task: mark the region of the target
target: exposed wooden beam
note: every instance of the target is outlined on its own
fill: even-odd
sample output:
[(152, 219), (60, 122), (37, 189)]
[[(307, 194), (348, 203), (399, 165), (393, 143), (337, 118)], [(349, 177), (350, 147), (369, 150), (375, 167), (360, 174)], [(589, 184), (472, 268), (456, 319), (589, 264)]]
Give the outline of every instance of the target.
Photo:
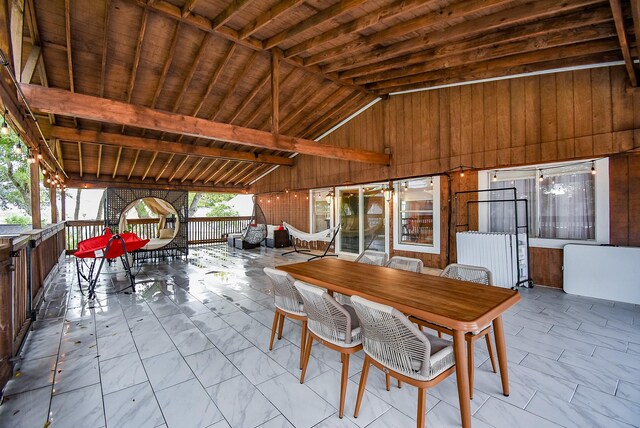
[(96, 178), (99, 178), (100, 174), (102, 157), (103, 146), (101, 145), (99, 145), (98, 158), (97, 165)]
[(187, 0), (182, 8), (182, 16), (183, 18), (189, 15), (195, 6), (195, 5), (198, 0)]
[(208, 183), (209, 182), (221, 172), (225, 170), (223, 169), (232, 161), (228, 160), (224, 162), (223, 162), (221, 166), (219, 166), (205, 181), (204, 179), (204, 184)]
[(70, 0), (65, 0), (65, 22), (66, 44), (67, 61), (69, 78), (70, 90), (71, 92), (75, 92), (73, 65), (72, 51), (71, 42), (71, 31), (70, 8)]
[(610, 5), (614, 20), (621, 51), (625, 64), (626, 69), (632, 86), (634, 87), (638, 86), (638, 78), (631, 54), (630, 48), (625, 30), (624, 19), (620, 0), (610, 0)]
[(249, 165), (246, 165), (233, 175), (228, 178), (225, 182), (225, 184), (230, 184), (235, 183), (235, 180), (239, 177), (246, 173), (248, 169), (252, 168), (252, 164), (247, 164)]
[(220, 185), (216, 186), (210, 185), (200, 185), (191, 183), (181, 184), (175, 182), (169, 183), (166, 179), (162, 179), (157, 182), (151, 181), (144, 181), (134, 178), (129, 180), (108, 178), (106, 179), (94, 179), (86, 177), (83, 178), (76, 175), (71, 175), (65, 182), (68, 188), (98, 189), (110, 187), (120, 187), (133, 188), (138, 187), (143, 188), (163, 190), (182, 190), (198, 192), (236, 193), (243, 189), (239, 186), (226, 186)]
[(233, 16), (249, 3), (252, 0), (233, 0), (221, 13), (212, 20), (212, 27), (215, 31), (224, 25), (233, 18)]
[(105, 16), (103, 24), (103, 43), (101, 61), (101, 69), (100, 92), (100, 97), (104, 97), (105, 82), (106, 76), (106, 67), (108, 55), (108, 48), (109, 22), (111, 13), (111, 0), (105, 0)]
[(136, 77), (141, 54), (142, 46), (145, 37), (146, 29), (148, 18), (148, 9), (144, 9), (137, 40), (136, 44), (136, 48), (135, 52), (134, 59), (131, 69), (131, 73), (127, 93), (127, 103), (131, 102), (132, 95), (135, 84)]
[(168, 51), (156, 88), (154, 95), (152, 99), (151, 108), (155, 108), (157, 102), (161, 92), (164, 87), (165, 80), (168, 72), (173, 61), (174, 56), (177, 44), (181, 24), (182, 23), (178, 22), (175, 28), (171, 41), (170, 47)]
[(187, 180), (190, 175), (191, 175), (204, 159), (205, 158), (198, 158), (196, 162), (192, 165), (188, 172), (184, 175), (180, 181), (180, 183), (182, 183)]
[(252, 153), (235, 150), (229, 150), (183, 143), (172, 142), (124, 135), (116, 133), (110, 133), (87, 130), (80, 130), (56, 126), (51, 129), (51, 135), (64, 141), (78, 141), (95, 143), (131, 149), (138, 149), (148, 151), (155, 151), (170, 154), (187, 154), (208, 158), (220, 158), (238, 160), (250, 162), (263, 163), (291, 166), (295, 163), (291, 158), (260, 154), (256, 156)]
[(155, 179), (156, 182), (160, 179), (168, 167), (175, 156), (175, 154), (171, 154), (164, 164), (159, 173)]
[[(444, 54), (438, 55), (431, 51), (431, 59), (424, 62), (387, 71), (375, 73), (356, 79), (358, 83), (365, 84), (376, 82), (389, 81), (408, 76), (440, 69), (460, 66), (468, 64), (516, 55), (524, 55), (529, 52), (534, 53), (544, 47), (545, 49), (610, 38), (617, 35), (609, 23), (595, 25), (590, 25), (561, 32), (548, 32), (544, 35), (527, 37), (523, 40), (502, 44), (490, 43), (483, 47), (476, 44), (477, 40), (451, 44), (460, 49), (451, 50), (447, 49)], [(465, 48), (467, 43), (471, 44), (472, 48)], [(453, 52), (460, 52), (458, 55)]]
[(200, 46), (195, 58), (191, 64), (177, 98), (173, 105), (172, 112), (176, 112), (179, 108), (186, 92), (201, 61), (209, 46), (211, 36), (208, 32), (202, 41), (201, 40)]
[(128, 181), (131, 177), (131, 176), (135, 169), (141, 150), (138, 149), (136, 152), (135, 156), (130, 169), (129, 173), (127, 177)]
[(114, 178), (116, 177), (119, 164), (120, 161), (123, 148), (119, 146), (114, 169), (112, 174), (112, 178)]
[(267, 71), (256, 86), (252, 90), (244, 99), (240, 106), (236, 110), (233, 116), (229, 119), (228, 123), (233, 123), (246, 107), (252, 103), (258, 94), (266, 85), (269, 80), (271, 75), (270, 71)]
[[(463, 30), (459, 32), (459, 26), (454, 26), (435, 34), (431, 34), (427, 42), (421, 37), (409, 40), (416, 40), (416, 46), (420, 51), (400, 56), (393, 56), (389, 59), (383, 60), (386, 55), (380, 55), (381, 50), (376, 50), (376, 57), (381, 58), (373, 63), (341, 72), (340, 77), (347, 79), (357, 78), (364, 76), (371, 77), (372, 81), (377, 80), (370, 75), (426, 62), (476, 49), (497, 46), (511, 42), (527, 40), (535, 37), (550, 36), (565, 31), (587, 26), (611, 22), (611, 12), (608, 6), (595, 9), (582, 10), (552, 18), (500, 29), (491, 32), (492, 18), (487, 16), (484, 24), (490, 27), (485, 30), (485, 34), (479, 34), (474, 37), (461, 39), (462, 35), (467, 33), (468, 29), (466, 25)], [(407, 49), (393, 44), (381, 49), (395, 55)], [(406, 42), (399, 42), (400, 46)], [(539, 45), (544, 47), (544, 42)]]
[(217, 163), (217, 159), (213, 159), (215, 160), (210, 161), (206, 167), (192, 180), (192, 183), (195, 183), (203, 176)]
[[(346, 99), (352, 94), (347, 90), (343, 88), (338, 88), (330, 94), (321, 102), (314, 108), (315, 111), (321, 113), (320, 117), (323, 117), (325, 110), (330, 109), (334, 105), (338, 103), (342, 100)], [(305, 118), (307, 119), (302, 120), (295, 125), (288, 129), (289, 132), (294, 132), (298, 130), (305, 129), (307, 128), (310, 118)], [(315, 119), (310, 119), (315, 122)]]
[(79, 174), (81, 178), (83, 175), (83, 167), (82, 148), (82, 144), (79, 140), (77, 143), (78, 150), (79, 166)]
[[(42, 40), (41, 42), (35, 15), (35, 9), (33, 4), (33, 0), (25, 0), (25, 17), (27, 20), (27, 24), (31, 37), (33, 46), (42, 46)], [(39, 61), (37, 61), (37, 68), (40, 79), (41, 85), (47, 87), (49, 86), (48, 79), (44, 62), (42, 59), (42, 54), (41, 52)], [(50, 124), (55, 124), (55, 119), (54, 115), (50, 114), (48, 116)]]
[(39, 61), (41, 56), (41, 50), (40, 46), (34, 45), (31, 50), (28, 57), (25, 65), (22, 71), (20, 78), (20, 83), (30, 83), (34, 75)]
[(259, 16), (253, 21), (240, 30), (238, 35), (239, 39), (243, 40), (250, 36), (271, 22), (272, 22), (280, 15), (304, 2), (304, 0), (285, 0), (277, 3), (271, 8)]
[(13, 64), (13, 68), (15, 76), (21, 76), (22, 64), (23, 42), (24, 14), (25, 9), (24, 4), (24, 0), (10, 0), (10, 29), (11, 47)]
[(258, 57), (258, 52), (253, 52), (246, 62), (245, 66), (240, 68), (241, 71), (235, 73), (232, 79), (226, 82), (226, 93), (215, 108), (213, 113), (209, 117), (210, 120), (217, 121), (224, 110), (224, 108), (229, 99), (234, 96), (240, 83), (245, 76), (247, 70), (251, 70), (255, 66), (255, 62)]
[(223, 60), (219, 63), (214, 72), (211, 76), (209, 83), (206, 90), (198, 104), (193, 112), (192, 116), (197, 116), (206, 100), (215, 86), (223, 70), (231, 59), (236, 49), (237, 45), (232, 42), (224, 56)]
[[(226, 26), (222, 26), (215, 30), (212, 21), (205, 17), (193, 14), (193, 13), (183, 18), (181, 9), (167, 1), (159, 0), (151, 4), (147, 3), (143, 0), (130, 0), (145, 8), (150, 8), (173, 19), (179, 20), (192, 26), (209, 33), (214, 33), (230, 41), (254, 50), (265, 51), (262, 41), (251, 37), (241, 40), (237, 31)], [(349, 82), (342, 81), (335, 75), (325, 73), (318, 67), (304, 65), (302, 59), (298, 58), (289, 58), (284, 61), (295, 67), (305, 70), (310, 73), (344, 86), (350, 87), (361, 92), (370, 94), (372, 93), (362, 87), (359, 87)]]
[(326, 43), (348, 34), (356, 33), (379, 23), (383, 21), (411, 11), (416, 8), (426, 4), (425, 0), (400, 0), (388, 5), (384, 6), (361, 17), (348, 22), (295, 45), (285, 50), (284, 57), (289, 57), (300, 54), (312, 49), (316, 49)]
[[(505, 68), (555, 60), (580, 56), (598, 52), (608, 52), (612, 49), (614, 42), (612, 38), (588, 42), (578, 43), (566, 46), (554, 47), (547, 49), (540, 49), (533, 52), (512, 55), (488, 61), (475, 62), (462, 67), (472, 72), (485, 70), (488, 68), (496, 69)], [(443, 78), (452, 74), (454, 69), (448, 68), (435, 70), (395, 79), (373, 83), (369, 85), (372, 89), (380, 90)], [(570, 65), (568, 60), (566, 66)]]
[[(559, 2), (555, 0), (541, 0), (519, 5), (493, 13), (484, 12), (482, 4), (477, 5), (481, 13), (470, 13), (476, 9), (468, 9), (469, 14), (458, 11), (463, 16), (469, 18), (458, 24), (439, 31), (433, 31), (399, 42), (376, 47), (374, 56), (366, 52), (357, 54), (355, 50), (367, 48), (371, 45), (353, 46), (345, 44), (332, 56), (346, 55), (344, 59), (333, 60), (321, 68), (327, 73), (357, 67), (395, 57), (407, 52), (422, 50), (439, 45), (444, 45), (458, 40), (467, 39), (484, 34), (488, 31), (502, 29), (558, 15), (581, 10), (595, 4), (599, 4), (599, 0), (574, 0), (570, 2)], [(467, 2), (466, 7), (473, 6), (473, 2)], [(373, 42), (377, 39), (366, 39)], [(379, 32), (381, 38), (385, 35)], [(432, 18), (437, 20), (437, 16)]]
[(273, 49), (271, 53), (271, 98), (272, 102), (271, 109), (271, 120), (272, 118), (271, 129), (272, 133), (279, 134), (279, 110), (280, 106), (279, 99), (280, 90), (279, 86), (280, 80), (280, 61), (281, 53), (277, 50)]
[(631, 7), (633, 23), (633, 27), (636, 41), (636, 45), (637, 57), (640, 58), (640, 0), (631, 0)]
[(217, 178), (213, 183), (216, 185), (220, 183), (234, 171), (244, 164), (238, 162)]
[(251, 180), (252, 177), (256, 177), (263, 172), (272, 167), (273, 166), (263, 165), (250, 171), (246, 174), (237, 180), (232, 184), (237, 185), (243, 185), (247, 183)]
[(151, 109), (146, 107), (133, 105), (113, 100), (72, 93), (68, 91), (32, 85), (20, 85), (29, 103), (34, 109), (47, 113), (62, 114), (92, 120), (197, 137), (275, 150), (279, 150), (324, 157), (384, 165), (389, 165), (390, 155), (370, 151), (329, 146), (311, 141), (283, 135), (275, 135), (271, 133), (222, 123), (212, 122), (204, 119)]
[(358, 109), (352, 107), (371, 101), (371, 98), (363, 95), (364, 94), (355, 94), (354, 97), (345, 98), (331, 107), (331, 112), (325, 114), (321, 120), (317, 120), (309, 127), (305, 130), (305, 134), (310, 138), (314, 138), (321, 134), (316, 132), (318, 130), (329, 124), (334, 125), (339, 122), (335, 117), (342, 117), (347, 110), (350, 113)]
[(32, 225), (33, 229), (39, 229), (42, 227), (41, 214), (40, 187), (40, 177), (39, 162), (37, 161), (29, 165), (30, 177), (30, 198), (32, 217)]
[(151, 168), (157, 157), (158, 153), (159, 152), (154, 152), (146, 169), (142, 177), (141, 176), (141, 181), (144, 181), (146, 178)]
[(314, 14), (310, 17), (295, 25), (284, 30), (268, 39), (263, 44), (264, 49), (270, 49), (287, 40), (303, 32), (324, 22), (335, 18), (351, 9), (361, 6), (367, 0), (341, 0), (333, 5)]
[(54, 142), (54, 138), (51, 138), (51, 146), (54, 147), (57, 155), (58, 160), (62, 168), (64, 169), (64, 160), (62, 155), (62, 151), (61, 147), (60, 140), (56, 138)]
[[(268, 104), (270, 101), (270, 95), (269, 99), (258, 104), (256, 106), (252, 114), (249, 116), (244, 125), (250, 127), (256, 118), (262, 113), (269, 110)], [(293, 77), (298, 69), (293, 69), (281, 80), (280, 84), (281, 88), (287, 87), (286, 85)], [(262, 130), (262, 125), (257, 128)], [(269, 76), (272, 74), (269, 70)], [(269, 115), (268, 114), (266, 120), (268, 120)]]
[(190, 155), (186, 155), (173, 171), (168, 180), (169, 184), (172, 181), (190, 157)]

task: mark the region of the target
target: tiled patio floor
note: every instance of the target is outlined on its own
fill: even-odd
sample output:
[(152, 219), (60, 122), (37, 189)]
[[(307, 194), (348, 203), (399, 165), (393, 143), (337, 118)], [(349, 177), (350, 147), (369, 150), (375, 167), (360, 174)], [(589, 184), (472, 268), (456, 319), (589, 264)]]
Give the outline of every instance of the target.
[[(372, 368), (359, 418), (352, 418), (362, 358), (352, 356), (344, 420), (337, 417), (340, 362), (339, 355), (321, 346), (314, 346), (305, 384), (300, 386), (298, 365), (300, 326), (287, 320), (283, 338), (267, 351), (274, 306), (270, 283), (261, 268), (305, 259), (295, 255), (282, 257), (278, 249), (235, 250), (223, 245), (193, 247), (188, 261), (144, 265), (137, 275), (137, 294), (99, 294), (94, 310), (89, 308), (84, 297), (79, 293), (71, 261), (64, 266), (47, 293), (46, 301), (24, 348), (17, 375), (8, 383), (0, 410), (0, 427), (24, 428), (57, 427), (244, 427), (414, 427), (418, 392), (410, 386), (385, 391), (383, 374)], [(523, 300), (505, 316), (511, 387), (511, 397), (502, 396), (499, 375), (491, 372), (484, 341), (476, 342), (475, 396), (472, 402), (473, 427), (609, 427), (640, 426), (640, 307), (567, 295), (558, 290), (539, 287), (521, 290)], [(427, 427), (459, 426), (458, 399), (454, 375), (428, 392)], [(108, 292), (109, 275), (105, 275), (99, 292)], [(121, 274), (115, 274), (115, 286), (125, 283)]]

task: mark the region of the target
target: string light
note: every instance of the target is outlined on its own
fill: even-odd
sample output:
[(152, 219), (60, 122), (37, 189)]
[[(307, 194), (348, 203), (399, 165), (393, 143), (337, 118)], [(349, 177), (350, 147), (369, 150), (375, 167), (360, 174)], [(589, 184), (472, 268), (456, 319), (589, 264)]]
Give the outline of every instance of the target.
[(21, 146), (20, 144), (16, 144), (14, 147), (14, 153), (19, 155), (22, 154), (23, 151)]
[(497, 181), (497, 169), (494, 173), (493, 177), (493, 181)]
[(596, 162), (592, 161), (591, 172), (592, 175), (596, 175), (595, 163)]
[(463, 170), (461, 166), (460, 176), (461, 178), (465, 176), (464, 170)]
[(433, 177), (430, 177), (430, 185), (429, 183), (430, 187), (433, 187)]
[(49, 172), (45, 169), (44, 170), (43, 168), (42, 173), (45, 177), (48, 173)]
[(542, 171), (542, 169), (540, 173), (539, 180), (540, 182), (544, 181), (544, 176)]
[(39, 150), (36, 157), (38, 160), (42, 160), (43, 158), (43, 156), (41, 152)]
[(35, 157), (32, 155), (34, 154), (30, 154), (27, 160), (28, 164), (34, 164), (36, 161)]

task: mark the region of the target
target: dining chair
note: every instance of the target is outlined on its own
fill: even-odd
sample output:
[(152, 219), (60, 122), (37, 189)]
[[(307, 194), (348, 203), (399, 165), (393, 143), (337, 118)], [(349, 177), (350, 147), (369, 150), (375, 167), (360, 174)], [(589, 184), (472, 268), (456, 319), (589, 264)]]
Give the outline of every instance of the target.
[[(466, 333), (465, 338), (467, 345), (468, 364), (470, 397), (473, 398), (474, 373), (474, 342), (484, 337), (486, 341), (488, 351), (492, 365), (493, 373), (497, 372), (495, 357), (492, 346), (490, 336), (492, 329), (491, 323), (475, 331)], [(442, 277), (472, 282), (485, 285), (492, 285), (492, 275), (490, 271), (483, 267), (458, 264), (449, 264), (440, 275)], [(437, 331), (440, 338), (443, 333), (453, 335), (452, 329), (433, 323), (422, 320), (412, 318), (412, 321)]]
[(350, 355), (362, 349), (360, 324), (353, 307), (348, 305), (341, 305), (325, 290), (297, 280), (295, 286), (302, 297), (308, 318), (308, 328), (309, 332), (306, 344), (302, 371), (299, 383), (303, 384), (311, 353), (312, 345), (314, 340), (333, 350), (340, 352), (342, 365), (339, 411), (339, 417), (342, 418), (344, 414), (344, 406), (348, 377), (349, 359)]
[(422, 273), (423, 267), (423, 263), (420, 259), (398, 256), (393, 256), (386, 265), (386, 267), (420, 273)]
[(455, 371), (455, 358), (452, 342), (423, 332), (416, 327), (407, 317), (395, 308), (368, 300), (358, 296), (352, 296), (353, 305), (360, 320), (365, 357), (358, 391), (354, 417), (358, 416), (367, 380), (370, 365), (374, 365), (384, 373), (418, 388), (417, 428), (423, 428), (425, 424), (427, 389), (436, 385)]
[(387, 263), (388, 257), (387, 253), (379, 251), (371, 250), (364, 250), (355, 260), (355, 262), (367, 264), (372, 265), (383, 266)]
[(295, 280), (288, 273), (265, 266), (264, 271), (274, 284), (275, 304), (276, 308), (274, 316), (270, 341), (269, 350), (272, 350), (276, 331), (278, 329), (278, 340), (282, 338), (283, 327), (285, 318), (291, 318), (302, 322), (302, 326), (300, 350), (300, 368), (302, 368), (307, 329), (307, 315), (304, 311), (303, 302), (302, 298), (294, 285)]

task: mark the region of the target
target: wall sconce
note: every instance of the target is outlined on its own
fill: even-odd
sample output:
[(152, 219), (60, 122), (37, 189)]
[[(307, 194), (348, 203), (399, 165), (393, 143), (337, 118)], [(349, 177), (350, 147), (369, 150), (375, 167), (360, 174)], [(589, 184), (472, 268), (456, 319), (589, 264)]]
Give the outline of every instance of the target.
[(331, 189), (331, 192), (330, 190), (325, 198), (326, 203), (327, 201), (327, 204), (331, 204), (331, 200), (332, 202), (334, 195), (334, 193)]

